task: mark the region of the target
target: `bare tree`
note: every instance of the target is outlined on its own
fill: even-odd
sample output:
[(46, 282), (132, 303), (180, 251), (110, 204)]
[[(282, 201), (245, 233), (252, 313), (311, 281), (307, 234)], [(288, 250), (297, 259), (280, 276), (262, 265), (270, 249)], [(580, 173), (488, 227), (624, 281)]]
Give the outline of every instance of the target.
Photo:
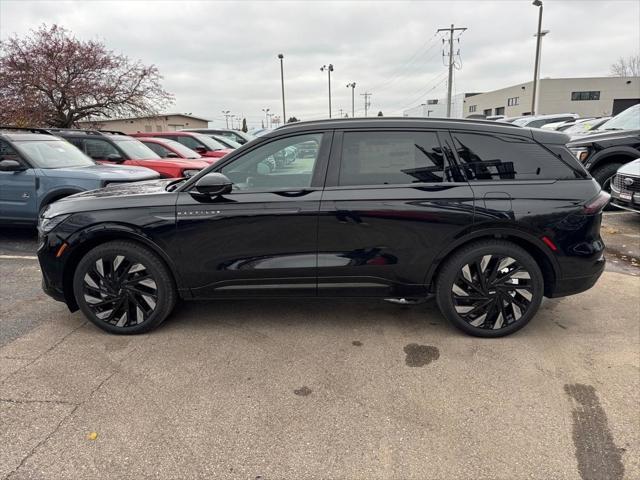
[(627, 77), (636, 76), (640, 76), (640, 55), (637, 55), (626, 58), (620, 57), (617, 62), (611, 65), (610, 69), (612, 76)]
[(99, 117), (106, 118), (154, 114), (173, 102), (173, 96), (163, 89), (160, 82), (162, 78), (155, 65), (145, 66), (139, 61), (132, 61), (127, 57), (110, 51), (100, 42), (79, 40), (63, 27), (42, 25), (24, 38), (10, 37), (0, 45), (0, 123), (28, 126), (40, 125), (62, 127), (70, 127), (80, 120)]

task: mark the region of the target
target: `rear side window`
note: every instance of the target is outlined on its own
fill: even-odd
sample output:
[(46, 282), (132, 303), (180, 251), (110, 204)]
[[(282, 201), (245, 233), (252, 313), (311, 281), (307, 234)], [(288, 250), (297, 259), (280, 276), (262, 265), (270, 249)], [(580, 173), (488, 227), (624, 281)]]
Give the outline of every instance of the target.
[(84, 139), (84, 145), (86, 154), (93, 159), (97, 159), (101, 160), (106, 159), (111, 155), (119, 157), (121, 156), (118, 150), (112, 145), (108, 142), (104, 140), (98, 139)]
[(435, 132), (405, 132), (373, 131), (371, 132), (345, 132), (343, 137), (342, 156), (339, 175), (338, 185), (343, 186), (408, 184), (426, 182), (442, 182), (445, 169), (445, 161), (442, 148)]
[(500, 180), (556, 180), (576, 178), (576, 172), (569, 167), (542, 146), (530, 140), (520, 137), (488, 135), (469, 133), (452, 133), (460, 162), (466, 173), (469, 181)]

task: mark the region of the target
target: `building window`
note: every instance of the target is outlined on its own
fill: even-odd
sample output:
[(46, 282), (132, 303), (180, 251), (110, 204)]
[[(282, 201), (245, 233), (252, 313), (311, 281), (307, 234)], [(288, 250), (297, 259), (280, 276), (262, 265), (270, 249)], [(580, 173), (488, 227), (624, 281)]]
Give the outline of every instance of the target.
[(497, 107), (495, 110), (495, 115), (504, 115), (505, 113), (505, 107)]
[(476, 112), (477, 108), (477, 105), (472, 105), (470, 106), (469, 107), (469, 112), (471, 113)]
[(514, 106), (519, 105), (519, 97), (512, 97), (507, 99), (507, 106)]
[(486, 116), (491, 116), (492, 114), (492, 109), (490, 108), (488, 109), (483, 110), (483, 114)]
[(571, 93), (571, 101), (583, 101), (596, 100), (600, 100), (600, 91), (579, 91)]
[(438, 99), (433, 99), (431, 100), (427, 100), (427, 104), (430, 105), (434, 105), (438, 104)]

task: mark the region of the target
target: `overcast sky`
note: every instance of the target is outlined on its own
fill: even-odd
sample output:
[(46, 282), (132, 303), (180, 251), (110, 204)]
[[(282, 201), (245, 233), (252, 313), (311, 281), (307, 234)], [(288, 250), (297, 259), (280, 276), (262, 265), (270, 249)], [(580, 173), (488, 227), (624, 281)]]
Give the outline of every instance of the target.
[[(346, 83), (356, 81), (356, 115), (363, 115), (363, 92), (372, 92), (371, 111), (400, 116), (403, 110), (446, 95), (446, 70), (442, 58), (442, 35), (435, 32), (452, 24), (469, 28), (459, 38), (462, 67), (455, 73), (454, 92), (491, 90), (532, 79), (538, 9), (529, 0), (475, 1), (236, 1), (94, 1), (0, 0), (0, 38), (24, 33), (42, 23), (63, 25), (82, 39), (101, 39), (110, 49), (158, 66), (164, 77), (164, 87), (177, 96), (172, 111), (191, 113), (224, 125), (223, 109), (247, 117), (251, 127), (259, 126), (263, 107), (281, 114), (279, 53), (284, 53), (287, 115), (305, 119), (320, 118), (328, 116), (327, 75), (319, 67), (332, 62), (335, 69), (332, 75), (333, 112), (351, 111), (351, 95)], [(640, 2), (636, 0), (544, 0), (543, 28), (552, 31), (544, 38), (541, 77), (608, 76), (610, 64), (619, 57), (640, 54)]]

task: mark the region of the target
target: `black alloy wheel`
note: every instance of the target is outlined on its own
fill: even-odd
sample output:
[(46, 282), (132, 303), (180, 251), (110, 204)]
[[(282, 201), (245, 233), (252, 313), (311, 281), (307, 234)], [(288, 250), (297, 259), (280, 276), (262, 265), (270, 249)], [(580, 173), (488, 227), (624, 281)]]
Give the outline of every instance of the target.
[(175, 303), (176, 295), (171, 274), (161, 260), (146, 248), (131, 242), (110, 242), (92, 249), (79, 263), (74, 276), (74, 291), (78, 305), (88, 319), (101, 328), (113, 333), (140, 333), (148, 331), (160, 324), (169, 314)]
[(448, 260), (443, 269), (438, 280), (437, 289), (438, 303), (442, 312), (455, 326), (473, 335), (485, 337), (497, 337), (512, 333), (525, 325), (535, 314), (540, 304), (543, 293), (543, 277), (535, 260), (519, 246), (501, 240), (487, 240), (465, 247)]

